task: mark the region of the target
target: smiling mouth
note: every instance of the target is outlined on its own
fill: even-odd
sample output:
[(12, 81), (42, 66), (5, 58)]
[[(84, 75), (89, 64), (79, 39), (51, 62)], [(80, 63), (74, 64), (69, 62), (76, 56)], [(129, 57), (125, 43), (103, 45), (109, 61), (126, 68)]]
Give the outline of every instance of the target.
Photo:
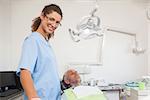
[(53, 30), (51, 25), (48, 25), (48, 30), (53, 31), (55, 30)]
[(57, 28), (53, 28), (53, 26), (49, 24), (48, 27), (48, 29), (51, 31), (53, 31)]

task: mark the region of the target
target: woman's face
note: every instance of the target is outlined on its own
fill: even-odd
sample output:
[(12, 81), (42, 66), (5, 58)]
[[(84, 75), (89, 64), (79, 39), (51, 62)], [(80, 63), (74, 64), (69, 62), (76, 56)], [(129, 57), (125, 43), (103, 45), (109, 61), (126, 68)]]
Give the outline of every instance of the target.
[(49, 34), (53, 34), (55, 30), (60, 24), (60, 22), (62, 18), (60, 14), (54, 11), (52, 11), (52, 13), (44, 15), (41, 16), (41, 26), (42, 30), (47, 37)]

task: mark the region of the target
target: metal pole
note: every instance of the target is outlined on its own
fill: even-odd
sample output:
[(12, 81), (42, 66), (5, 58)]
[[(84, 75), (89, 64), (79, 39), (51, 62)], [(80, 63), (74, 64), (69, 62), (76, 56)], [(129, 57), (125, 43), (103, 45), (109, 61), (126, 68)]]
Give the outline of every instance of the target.
[(135, 36), (136, 38), (136, 34), (127, 32), (122, 31), (113, 29), (109, 29), (108, 27), (107, 31), (110, 31), (120, 33), (132, 36)]

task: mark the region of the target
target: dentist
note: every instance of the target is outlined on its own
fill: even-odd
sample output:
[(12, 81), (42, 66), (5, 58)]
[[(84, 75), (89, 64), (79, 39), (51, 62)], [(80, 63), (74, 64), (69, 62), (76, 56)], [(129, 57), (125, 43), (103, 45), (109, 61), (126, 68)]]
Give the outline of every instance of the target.
[(24, 91), (24, 100), (60, 100), (61, 91), (60, 86), (60, 82), (57, 70), (57, 65), (54, 53), (51, 46), (48, 41), (54, 36), (54, 32), (60, 24), (61, 21), (63, 16), (62, 12), (59, 6), (55, 4), (49, 4), (51, 5), (46, 5), (43, 9), (40, 16), (33, 20), (32, 28), (32, 32), (24, 41), (22, 49), (22, 52), (19, 64), (17, 71), (17, 75), (20, 76), (21, 83), (23, 87)]

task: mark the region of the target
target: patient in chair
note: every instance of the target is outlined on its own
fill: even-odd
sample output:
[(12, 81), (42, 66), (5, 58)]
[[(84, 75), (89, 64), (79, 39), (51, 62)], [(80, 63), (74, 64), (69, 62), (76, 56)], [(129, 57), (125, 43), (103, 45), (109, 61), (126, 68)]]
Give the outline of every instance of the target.
[(67, 70), (63, 76), (63, 78), (61, 82), (61, 88), (63, 94), (63, 91), (69, 88), (73, 88), (79, 85), (80, 85), (81, 81), (80, 77), (77, 71), (73, 69), (69, 69), (68, 72)]
[(72, 69), (71, 69), (67, 71), (66, 71), (63, 77), (63, 80), (61, 82), (62, 96), (61, 100), (107, 100), (103, 93), (98, 87), (87, 86), (83, 86), (79, 83), (81, 83), (81, 79), (78, 73), (76, 73), (78, 72)]

